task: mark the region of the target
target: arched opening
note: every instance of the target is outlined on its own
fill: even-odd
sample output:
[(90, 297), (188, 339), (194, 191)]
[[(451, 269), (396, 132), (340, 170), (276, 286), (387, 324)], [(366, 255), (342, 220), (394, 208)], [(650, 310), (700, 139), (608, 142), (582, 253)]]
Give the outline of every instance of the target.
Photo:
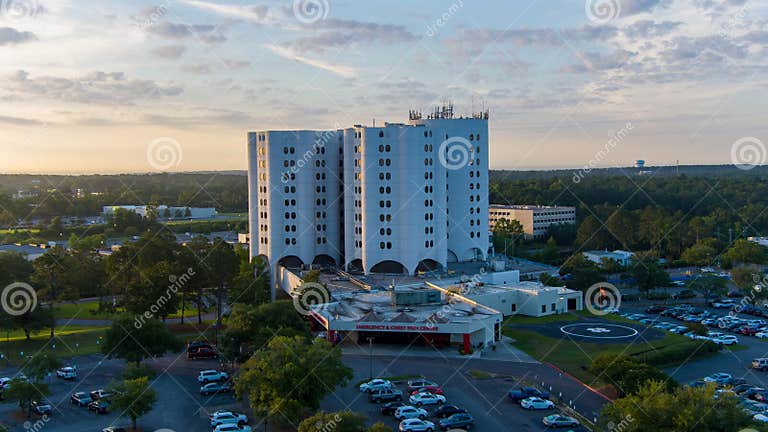
[(278, 265), (282, 266), (289, 269), (302, 269), (304, 265), (303, 261), (299, 257), (292, 255), (281, 258), (278, 262)]
[(350, 273), (355, 273), (360, 274), (364, 273), (364, 269), (362, 259), (353, 259), (347, 266), (347, 271)]
[(408, 274), (407, 268), (402, 264), (396, 261), (390, 260), (386, 260), (378, 263), (371, 267), (370, 272), (373, 273), (403, 274)]
[(322, 254), (315, 256), (315, 257), (312, 263), (313, 266), (319, 266), (325, 269), (332, 268), (336, 267), (336, 260), (332, 257), (326, 254)]
[(450, 263), (455, 263), (459, 262), (459, 260), (457, 254), (449, 249), (448, 248), (447, 255), (447, 262)]
[(462, 259), (462, 261), (483, 261), (483, 251), (479, 248), (473, 247), (464, 252)]
[(425, 259), (420, 261), (416, 267), (415, 272), (419, 273), (420, 272), (429, 272), (438, 271), (442, 269), (442, 265), (438, 262), (432, 259)]

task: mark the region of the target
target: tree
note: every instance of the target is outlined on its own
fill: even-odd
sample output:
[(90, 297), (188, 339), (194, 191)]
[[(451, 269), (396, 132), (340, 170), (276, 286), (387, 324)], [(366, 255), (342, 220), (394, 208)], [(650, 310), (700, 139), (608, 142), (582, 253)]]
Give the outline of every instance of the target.
[(655, 257), (649, 255), (644, 257), (637, 257), (632, 264), (631, 272), (641, 292), (646, 292), (658, 287), (668, 286), (671, 282), (669, 275), (664, 269), (659, 266), (658, 261)]
[(183, 344), (169, 331), (162, 322), (154, 318), (148, 318), (143, 315), (123, 315), (114, 320), (110, 328), (106, 331), (102, 352), (110, 358), (121, 358), (138, 366), (145, 358), (161, 356), (168, 352), (174, 352), (180, 350)]
[(50, 373), (60, 368), (61, 367), (61, 363), (59, 359), (46, 353), (38, 353), (26, 362), (22, 368), (25, 375), (37, 383), (41, 382)]
[(579, 253), (572, 256), (560, 267), (560, 275), (571, 275), (566, 281), (566, 285), (571, 289), (584, 291), (594, 284), (605, 280), (601, 275), (599, 269), (595, 263), (585, 258), (583, 254)]
[(220, 343), (220, 350), (224, 357), (231, 360), (244, 361), (255, 351), (267, 345), (270, 339), (276, 336), (286, 336), (290, 337), (299, 336), (307, 338), (311, 336), (310, 330), (306, 322), (296, 311), (292, 301), (278, 301), (257, 306), (238, 303), (232, 305), (231, 313), (225, 322), (226, 328), (222, 335)]
[(240, 373), (235, 379), (235, 390), (238, 397), (247, 399), (254, 411), (270, 418), (299, 418), (306, 409), (314, 410), (318, 408), (320, 400), (338, 385), (345, 385), (353, 376), (352, 369), (344, 365), (341, 358), (341, 350), (325, 341), (310, 342), (307, 338), (298, 336), (292, 337), (277, 336), (271, 340), (266, 349), (259, 350), (242, 366)]
[(112, 396), (111, 401), (113, 408), (118, 410), (131, 419), (133, 430), (136, 430), (137, 423), (137, 419), (151, 411), (157, 399), (157, 392), (151, 388), (147, 377), (141, 377), (139, 378), (126, 380), (120, 383), (113, 384), (111, 387)]
[(230, 303), (243, 303), (255, 306), (269, 302), (271, 298), (270, 276), (268, 266), (259, 256), (249, 261), (248, 253), (246, 249), (242, 248), (236, 251), (239, 257), (240, 264), (238, 274), (234, 279), (228, 293), (228, 298)]
[(549, 237), (542, 252), (540, 256), (541, 260), (546, 263), (552, 264), (558, 261), (559, 252), (558, 250), (557, 243), (553, 237)]
[(345, 411), (328, 413), (321, 411), (314, 415), (303, 420), (299, 425), (298, 432), (360, 432), (365, 430), (365, 425), (366, 419), (363, 415), (349, 411)]
[(79, 295), (71, 282), (71, 280), (77, 269), (77, 262), (62, 248), (57, 246), (49, 250), (33, 262), (34, 272), (31, 278), (33, 282), (38, 288), (38, 295), (47, 301), (49, 305), (50, 315), (50, 338), (53, 339), (55, 335), (55, 328), (54, 307), (56, 302), (61, 300), (68, 299), (73, 300), (79, 298)]
[(683, 251), (681, 258), (688, 264), (702, 266), (711, 265), (714, 261), (717, 254), (717, 250), (715, 246), (715, 239), (706, 239), (698, 241), (687, 249)]
[(747, 427), (753, 427), (750, 417), (743, 411), (736, 396), (731, 393), (723, 393), (715, 397), (715, 385), (697, 388), (689, 387), (679, 387), (671, 392), (667, 391), (666, 384), (660, 381), (650, 381), (645, 384), (634, 394), (617, 400), (612, 404), (606, 404), (600, 416), (596, 431), (606, 431), (618, 430), (616, 425), (621, 425), (622, 432), (643, 432), (650, 431), (683, 432), (695, 431), (700, 432), (735, 432)]
[(661, 371), (647, 364), (639, 362), (625, 355), (613, 353), (605, 353), (597, 356), (592, 362), (589, 367), (590, 372), (599, 377), (605, 377), (609, 383), (613, 385), (622, 396), (633, 394), (643, 387), (647, 381), (654, 380), (665, 383), (666, 389), (671, 389), (675, 387), (675, 382)]
[(238, 271), (239, 265), (237, 256), (234, 251), (233, 247), (220, 238), (216, 238), (213, 242), (210, 254), (203, 260), (209, 268), (210, 281), (216, 286), (217, 300), (217, 328), (221, 327), (223, 300), (224, 290), (231, 285), (233, 280)]
[(519, 221), (502, 218), (496, 222), (493, 231), (493, 240), (494, 248), (508, 254), (510, 246), (513, 254), (517, 243), (524, 237), (524, 230), (522, 225)]
[(764, 247), (754, 242), (744, 239), (737, 239), (733, 244), (722, 256), (721, 261), (733, 264), (742, 263), (747, 263), (762, 264), (766, 262), (766, 255)]
[(381, 422), (377, 422), (370, 427), (367, 432), (393, 432), (393, 430), (388, 426)]
[(727, 283), (725, 279), (717, 276), (704, 275), (694, 278), (688, 285), (688, 287), (700, 293), (706, 299), (715, 296), (725, 295)]
[(144, 364), (128, 364), (124, 370), (123, 369), (122, 378), (125, 380), (132, 380), (143, 377), (146, 377), (153, 380), (156, 375), (155, 371), (148, 366)]
[(51, 394), (47, 385), (42, 383), (32, 383), (23, 379), (16, 378), (10, 381), (3, 393), (5, 402), (17, 402), (22, 412), (26, 413), (27, 417), (31, 417), (31, 405), (32, 401), (38, 400)]
[(166, 261), (162, 261), (144, 270), (141, 279), (132, 281), (126, 289), (122, 301), (126, 311), (136, 315), (140, 315), (146, 312), (151, 312), (152, 316), (164, 319), (178, 310), (179, 300), (175, 282), (178, 280), (171, 270), (171, 264)]
[(0, 287), (4, 287), (15, 282), (29, 282), (30, 278), (34, 271), (34, 268), (30, 262), (22, 255), (14, 252), (5, 252), (0, 254), (0, 269), (3, 269), (0, 273)]

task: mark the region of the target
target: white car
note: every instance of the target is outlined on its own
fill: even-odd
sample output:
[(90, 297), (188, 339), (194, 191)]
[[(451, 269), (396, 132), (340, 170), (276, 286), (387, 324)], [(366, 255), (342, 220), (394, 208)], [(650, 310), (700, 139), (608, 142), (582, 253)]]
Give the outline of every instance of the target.
[(763, 423), (768, 423), (768, 415), (762, 414), (756, 414), (752, 417), (753, 419), (754, 420)]
[(76, 378), (77, 376), (77, 372), (75, 368), (73, 367), (63, 367), (59, 369), (56, 372), (57, 377), (67, 380), (71, 380)]
[(726, 345), (731, 345), (739, 343), (739, 341), (737, 337), (732, 335), (723, 335), (718, 337), (712, 338), (712, 341), (717, 344)]
[(529, 397), (521, 401), (521, 406), (526, 409), (533, 410), (542, 410), (551, 409), (555, 407), (554, 402), (544, 399), (537, 397)]
[(720, 372), (718, 373), (714, 373), (704, 378), (703, 379), (704, 382), (712, 382), (720, 384), (722, 384), (732, 379), (732, 375), (726, 373)]
[(248, 419), (246, 415), (227, 411), (217, 411), (210, 416), (210, 426), (214, 428), (220, 425), (227, 424), (243, 425), (248, 423)]
[(245, 425), (240, 426), (236, 424), (224, 424), (219, 426), (218, 426), (213, 429), (214, 432), (252, 432), (252, 427)]
[(225, 372), (221, 372), (216, 370), (205, 370), (200, 372), (197, 379), (199, 383), (206, 384), (212, 382), (224, 381), (228, 379), (229, 375)]
[(435, 424), (429, 421), (424, 420), (420, 419), (407, 419), (402, 421), (399, 425), (399, 431), (404, 432), (431, 432), (436, 429)]
[(768, 332), (762, 331), (757, 333), (756, 332), (755, 337), (762, 339), (768, 338)]
[(409, 401), (412, 404), (417, 406), (428, 405), (442, 404), (446, 402), (446, 398), (441, 395), (437, 395), (430, 393), (417, 393), (410, 396)]
[(393, 386), (390, 380), (382, 379), (374, 379), (370, 381), (365, 383), (364, 383), (359, 386), (359, 390), (363, 392), (367, 392), (369, 393), (375, 390), (387, 388), (391, 388)]
[(399, 420), (412, 419), (424, 419), (428, 416), (428, 412), (426, 410), (407, 405), (399, 408), (395, 411), (394, 417)]

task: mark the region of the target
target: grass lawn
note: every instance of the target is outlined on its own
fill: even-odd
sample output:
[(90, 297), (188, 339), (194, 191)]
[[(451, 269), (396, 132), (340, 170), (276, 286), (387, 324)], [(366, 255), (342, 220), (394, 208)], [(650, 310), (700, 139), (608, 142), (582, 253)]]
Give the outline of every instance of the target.
[[(102, 311), (98, 312), (98, 301), (91, 301), (79, 303), (57, 303), (54, 308), (55, 318), (64, 319), (112, 319), (115, 315)], [(197, 318), (197, 307), (193, 304), (187, 304), (185, 311), (185, 318)], [(169, 318), (178, 318), (182, 315), (180, 309), (175, 313), (170, 315)], [(204, 309), (203, 313), (207, 313)], [(122, 310), (118, 309), (119, 313)]]
[[(592, 385), (598, 380), (587, 369), (595, 357), (604, 353), (621, 353), (639, 358), (645, 353), (660, 352), (694, 342), (686, 337), (674, 334), (667, 334), (663, 338), (651, 341), (642, 341), (631, 343), (617, 343), (613, 344), (601, 343), (577, 342), (567, 339), (560, 339), (547, 336), (535, 331), (514, 328), (514, 324), (544, 324), (561, 322), (565, 323), (575, 321), (578, 316), (588, 317), (592, 315), (588, 313), (556, 315), (540, 318), (525, 318), (521, 321), (518, 317), (507, 319), (504, 324), (503, 334), (516, 340), (513, 345), (540, 361), (553, 364), (586, 383)], [(631, 322), (621, 317), (610, 315), (601, 318), (618, 322)], [(701, 350), (692, 354), (696, 358), (713, 354)], [(675, 365), (655, 365), (660, 368)]]
[(38, 229), (0, 229), (0, 235), (7, 234), (36, 234), (40, 232), (40, 230)]
[(11, 332), (0, 335), (0, 350), (5, 358), (0, 361), (1, 366), (19, 366), (23, 361), (25, 356), (31, 355), (41, 352), (51, 353), (58, 357), (63, 359), (79, 355), (86, 355), (100, 352), (100, 346), (106, 327), (61, 326), (56, 328), (56, 337), (52, 342), (49, 338), (49, 330), (45, 329), (38, 333), (33, 335), (28, 342), (22, 332)]

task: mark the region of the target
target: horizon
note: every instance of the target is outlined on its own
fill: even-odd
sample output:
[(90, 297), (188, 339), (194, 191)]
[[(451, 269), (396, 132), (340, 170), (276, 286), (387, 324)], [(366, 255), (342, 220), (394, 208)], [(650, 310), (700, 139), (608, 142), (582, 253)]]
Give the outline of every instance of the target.
[(766, 87), (766, 29), (768, 5), (744, 0), (722, 2), (612, 0), (613, 10), (600, 10), (600, 1), (576, 2), (561, 0), (547, 8), (514, 5), (466, 4), (461, 0), (443, 4), (411, 4), (403, 0), (391, 2), (372, 18), (366, 5), (347, 1), (315, 1), (308, 10), (295, 9), (289, 0), (211, 2), (206, 0), (82, 2), (75, 4), (66, 0), (26, 0), (0, 16), (0, 172), (107, 173), (246, 169), (246, 132), (265, 129), (329, 129), (380, 120), (405, 122), (409, 109), (428, 109), (449, 100), (462, 112), (490, 109), (489, 132), (492, 169), (564, 169), (584, 166), (599, 157), (596, 166), (611, 167), (643, 159), (656, 166), (680, 163), (693, 165), (766, 160)]

